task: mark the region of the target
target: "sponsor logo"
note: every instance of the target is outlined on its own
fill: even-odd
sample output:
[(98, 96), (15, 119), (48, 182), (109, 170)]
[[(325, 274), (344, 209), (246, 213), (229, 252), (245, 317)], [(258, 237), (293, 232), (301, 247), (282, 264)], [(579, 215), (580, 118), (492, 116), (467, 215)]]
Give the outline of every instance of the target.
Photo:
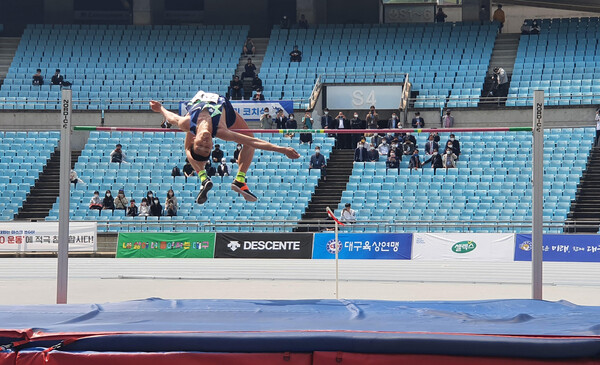
[[(331, 240), (326, 243), (326, 250), (331, 254), (335, 254), (336, 250), (336, 243), (335, 239)], [(338, 239), (337, 244), (337, 249), (338, 253), (341, 252), (343, 247), (339, 241)]]
[(473, 241), (460, 241), (462, 242), (455, 243), (452, 247), (452, 251), (459, 254), (466, 253), (470, 252), (476, 249), (477, 244)]
[(541, 132), (542, 131), (542, 127), (543, 107), (543, 103), (536, 103), (536, 130), (537, 132)]
[(532, 249), (532, 242), (530, 241), (525, 241), (520, 244), (519, 245), (519, 249), (521, 249), (523, 251), (531, 251)]
[(230, 241), (227, 247), (231, 249), (231, 251), (235, 251), (239, 248), (241, 247), (241, 246), (238, 241)]
[(244, 241), (243, 246), (243, 250), (260, 250), (283, 251), (287, 250), (296, 251), (300, 251), (300, 241)]
[(68, 99), (63, 99), (62, 104), (62, 116), (63, 114), (62, 127), (64, 129), (68, 129), (69, 127), (70, 120), (69, 119), (69, 105), (70, 103)]

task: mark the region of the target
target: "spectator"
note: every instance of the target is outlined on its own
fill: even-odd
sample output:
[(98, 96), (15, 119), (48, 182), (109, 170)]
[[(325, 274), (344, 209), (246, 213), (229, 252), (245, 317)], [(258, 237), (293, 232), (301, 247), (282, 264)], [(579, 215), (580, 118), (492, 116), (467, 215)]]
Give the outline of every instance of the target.
[(434, 136), (432, 135), (430, 135), (428, 140), (425, 145), (425, 151), (426, 155), (432, 155), (434, 151), (440, 150), (439, 149), (439, 145), (438, 143), (434, 141)]
[(178, 205), (177, 198), (175, 197), (173, 189), (169, 189), (165, 202), (165, 208), (167, 217), (168, 216), (175, 216), (177, 215)]
[(218, 167), (217, 170), (217, 174), (222, 177), (225, 176), (229, 176), (231, 175), (231, 171), (228, 166), (225, 158), (222, 158), (221, 163)]
[(446, 18), (447, 18), (447, 14), (444, 13), (442, 8), (440, 7), (438, 7), (438, 11), (435, 15), (435, 22), (440, 23), (444, 23)]
[(242, 99), (242, 95), (243, 83), (242, 83), (237, 75), (236, 74), (231, 82), (230, 80), (230, 88), (229, 93), (230, 91), (231, 100), (240, 100)]
[(138, 216), (138, 208), (135, 203), (135, 199), (131, 199), (129, 207), (128, 206), (126, 215), (128, 216), (132, 216), (133, 217)]
[(446, 111), (446, 115), (442, 117), (442, 127), (447, 128), (452, 128), (454, 124), (454, 118), (455, 117), (451, 116), (451, 112), (452, 111), (448, 110)]
[(490, 19), (489, 12), (486, 7), (482, 5), (479, 12), (479, 19), (482, 25), (488, 23)]
[(252, 63), (252, 59), (250, 57), (247, 59), (247, 63), (248, 64), (244, 65), (245, 70), (242, 74), (242, 79), (249, 78), (254, 78), (255, 74), (256, 66)]
[(277, 113), (275, 121), (276, 123), (276, 128), (279, 129), (285, 129), (287, 125), (287, 117), (285, 117), (284, 112), (281, 108)]
[(91, 199), (89, 205), (89, 209), (92, 210), (101, 210), (102, 208), (102, 202), (100, 198), (99, 197), (99, 191), (94, 191), (93, 197)]
[(181, 172), (178, 166), (174, 166), (172, 170), (171, 175), (172, 177), (181, 176)]
[(281, 20), (280, 23), (280, 28), (283, 29), (288, 29), (290, 28), (290, 24), (289, 20), (286, 15), (284, 15)]
[(416, 146), (412, 141), (411, 139), (406, 139), (403, 145), (403, 154), (406, 155), (411, 156), (414, 152), (416, 150)]
[(422, 165), (419, 157), (419, 153), (418, 149), (415, 149), (410, 159), (409, 164), (409, 168), (412, 169), (416, 170), (422, 167)]
[(163, 208), (159, 201), (158, 197), (155, 197), (151, 206), (150, 207), (150, 215), (153, 216), (162, 216), (163, 214), (162, 215)]
[(329, 109), (327, 108), (325, 108), (323, 112), (323, 116), (321, 118), (321, 129), (328, 129), (331, 124), (333, 120), (333, 119), (329, 114)]
[(415, 136), (413, 135), (409, 132), (405, 133), (403, 140), (405, 142), (408, 140), (410, 140), (416, 148), (417, 141), (416, 140)]
[(403, 150), (400, 148), (398, 139), (396, 138), (394, 139), (393, 139), (391, 144), (390, 151), (391, 152), (393, 151), (397, 157), (403, 155)]
[(224, 156), (224, 152), (220, 149), (220, 145), (216, 143), (215, 148), (212, 152), (211, 156), (214, 163), (218, 163), (222, 160)]
[(244, 45), (243, 50), (244, 54), (247, 55), (253, 55), (255, 52), (255, 46), (251, 38), (249, 37), (248, 37)]
[(397, 158), (395, 153), (392, 151), (391, 151), (388, 156), (386, 163), (386, 167), (389, 169), (398, 169), (399, 167), (399, 162)]
[(35, 85), (40, 86), (44, 84), (43, 76), (41, 74), (41, 69), (37, 69), (35, 74), (33, 76), (33, 80), (32, 84)]
[(113, 150), (110, 154), (110, 158), (112, 163), (126, 163), (126, 155), (124, 151), (122, 150), (122, 146), (121, 144), (117, 144), (115, 150)]
[(531, 34), (534, 35), (540, 34), (541, 28), (537, 20), (533, 20), (531, 27)]
[[(353, 137), (349, 134), (338, 133), (336, 136), (337, 143), (339, 148), (343, 149), (347, 149), (352, 148), (351, 141)], [(350, 122), (341, 111), (336, 118), (336, 122), (333, 129), (350, 129)]]
[(152, 191), (148, 191), (147, 193), (146, 200), (147, 204), (148, 202), (148, 206), (151, 206), (153, 203), (154, 199), (154, 195)]
[(503, 10), (502, 9), (502, 5), (498, 3), (497, 10), (493, 13), (492, 20), (500, 23), (499, 29), (499, 33), (502, 33), (502, 30), (506, 19), (505, 18), (505, 14)]
[(451, 148), (447, 148), (445, 154), (442, 159), (444, 168), (455, 168), (456, 166), (456, 160), (457, 156), (453, 153)]
[(122, 189), (118, 191), (118, 196), (114, 199), (115, 209), (120, 210), (126, 210), (127, 208), (128, 203), (129, 203), (127, 198), (125, 197), (124, 190), (122, 190)]
[(364, 147), (364, 143), (359, 143), (357, 148), (355, 150), (354, 157), (354, 161), (357, 162), (363, 162), (368, 161), (369, 157), (369, 151)]
[(318, 145), (315, 149), (315, 154), (311, 157), (309, 165), (309, 169), (320, 169), (324, 180), (326, 180), (326, 164), (324, 156), (320, 153), (320, 148)]
[(261, 80), (258, 73), (256, 73), (252, 81), (252, 90), (257, 91), (261, 91), (261, 95), (264, 89), (262, 79)]
[[(286, 129), (298, 129), (297, 120), (296, 122), (295, 117), (293, 113), (290, 113), (286, 123)], [(293, 133), (286, 133), (285, 137), (293, 138), (295, 134)]]
[(212, 166), (210, 159), (206, 164), (205, 166), (205, 170), (208, 176), (211, 177), (216, 175), (216, 168)]
[(600, 138), (600, 106), (596, 111), (595, 119), (596, 125), (596, 137), (594, 145), (597, 146)]
[[(304, 144), (308, 143), (309, 147), (311, 146), (313, 141), (312, 134), (307, 132), (305, 133), (300, 133), (300, 144)], [(303, 129), (308, 129), (308, 126), (304, 125)]]
[(183, 173), (186, 178), (186, 182), (187, 180), (187, 178), (192, 176), (196, 175), (196, 173), (193, 167), (190, 163), (188, 159), (186, 157), (186, 162), (183, 168)]
[(141, 202), (141, 203), (139, 211), (139, 216), (149, 216), (150, 214), (150, 205), (149, 207), (147, 198), (143, 198)]
[(397, 112), (393, 112), (391, 118), (389, 119), (387, 124), (387, 128), (392, 129), (400, 128), (401, 127), (399, 119), (396, 113)]
[(105, 210), (109, 209), (114, 211), (115, 207), (114, 202), (114, 198), (110, 195), (112, 195), (110, 190), (108, 190), (105, 192), (105, 196), (102, 203), (102, 209)]
[(313, 119), (310, 111), (306, 111), (304, 116), (302, 120), (302, 128), (307, 127), (306, 129), (312, 129), (314, 120)]
[(230, 160), (231, 163), (237, 163), (239, 156), (240, 153), (242, 149), (242, 145), (238, 143), (234, 152), (233, 159)]
[(457, 160), (459, 158), (461, 153), (460, 144), (459, 140), (456, 139), (454, 134), (450, 134), (449, 139), (446, 145), (452, 148), (453, 153), (457, 156)]
[(389, 155), (390, 146), (388, 143), (388, 142), (387, 138), (383, 138), (381, 144), (377, 147), (379, 154), (384, 156), (387, 157), (388, 153)]
[(523, 35), (527, 35), (531, 34), (532, 28), (531, 24), (526, 20), (524, 20), (523, 24), (521, 27), (521, 34)]
[(351, 208), (351, 204), (346, 202), (345, 207), (342, 211), (341, 216), (341, 221), (345, 223), (356, 223), (356, 212), (352, 209)]
[(367, 114), (365, 119), (368, 127), (368, 129), (378, 129), (379, 127), (379, 117), (377, 112), (376, 111), (374, 106), (370, 106), (370, 110)]
[(368, 152), (369, 154), (368, 161), (371, 162), (378, 162), (380, 157), (379, 154), (378, 150), (376, 149), (374, 144), (371, 144)]
[(80, 179), (77, 174), (74, 170), (71, 170), (70, 173), (70, 181), (72, 184), (73, 182), (75, 189), (78, 182), (85, 185), (83, 181), (83, 180)]
[(509, 82), (508, 77), (504, 69), (500, 67), (496, 67), (493, 69), (497, 84), (498, 85), (497, 90), (496, 96), (499, 97), (506, 97), (508, 94), (508, 90)]
[(273, 122), (272, 117), (269, 113), (269, 109), (267, 108), (265, 108), (263, 114), (260, 119), (261, 127), (263, 129), (273, 129)]
[(254, 101), (264, 101), (265, 99), (264, 95), (263, 95), (261, 90), (257, 90), (252, 99)]
[(299, 50), (297, 45), (294, 45), (293, 51), (290, 52), (290, 62), (301, 62), (302, 60), (302, 52)]
[(370, 143), (377, 147), (383, 142), (383, 137), (379, 134), (375, 134), (371, 136)]
[(435, 169), (444, 167), (443, 166), (443, 164), (442, 159), (438, 152), (438, 150), (435, 150), (429, 159), (425, 161), (422, 165), (424, 165), (431, 162), (431, 167)]
[(308, 23), (307, 19), (306, 19), (304, 14), (301, 14), (300, 18), (298, 22), (298, 27), (301, 29), (308, 29), (309, 26)]
[(423, 128), (425, 127), (425, 123), (423, 118), (420, 116), (420, 112), (415, 112), (415, 116), (412, 120), (411, 124), (413, 128)]
[(51, 85), (58, 85), (62, 86), (64, 82), (64, 78), (63, 77), (60, 73), (60, 69), (56, 69), (56, 71), (54, 75), (51, 79)]
[[(360, 119), (358, 113), (354, 111), (353, 117), (354, 118), (350, 120), (350, 128), (359, 130), (362, 129), (366, 129), (366, 121)], [(351, 140), (352, 138), (351, 144), (352, 146), (356, 146), (362, 137), (362, 135), (358, 133), (354, 134), (352, 134)]]
[(429, 136), (433, 136), (434, 137), (434, 141), (439, 143), (440, 142), (440, 138), (438, 132), (431, 132), (430, 131)]

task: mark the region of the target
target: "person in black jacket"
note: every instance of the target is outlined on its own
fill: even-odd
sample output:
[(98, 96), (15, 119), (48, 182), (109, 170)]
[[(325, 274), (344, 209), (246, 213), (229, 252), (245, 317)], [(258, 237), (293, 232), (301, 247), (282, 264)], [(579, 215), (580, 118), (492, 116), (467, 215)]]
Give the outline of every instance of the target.
[[(310, 149), (313, 141), (312, 134), (313, 133), (300, 133), (300, 143), (303, 144), (308, 143)], [(303, 129), (308, 129), (308, 126), (304, 125)]]
[(242, 145), (238, 143), (234, 152), (233, 157), (230, 161), (232, 163), (237, 163), (238, 161), (239, 155), (242, 149)]
[(103, 208), (101, 209), (105, 210), (109, 209), (114, 211), (115, 210), (114, 199), (112, 196), (110, 189), (105, 192), (105, 196), (103, 200)]
[[(360, 119), (358, 113), (354, 111), (353, 119), (350, 120), (350, 128), (353, 129), (366, 129), (366, 121)], [(356, 133), (357, 134), (352, 134), (351, 140), (351, 146), (356, 146), (361, 139), (362, 138), (362, 134)]]
[(431, 167), (435, 169), (439, 168), (443, 168), (443, 163), (442, 158), (439, 154), (437, 149), (436, 148), (430, 158), (423, 163), (423, 165), (427, 164), (427, 163), (431, 162)]
[(333, 119), (329, 114), (329, 109), (327, 108), (326, 107), (323, 111), (323, 116), (321, 116), (321, 129), (325, 129), (329, 128), (329, 126)]
[(456, 139), (454, 134), (450, 134), (449, 139), (446, 144), (447, 146), (450, 144), (452, 144), (452, 150), (454, 154), (458, 157), (460, 156), (461, 152), (460, 148), (460, 144), (459, 140)]
[(258, 73), (256, 73), (252, 81), (252, 90), (257, 91), (261, 91), (261, 93), (264, 89), (262, 80), (259, 77)]
[[(350, 126), (350, 122), (341, 111), (338, 115), (332, 124), (333, 129), (350, 129), (351, 125)], [(345, 134), (339, 133), (341, 134), (336, 134), (336, 138), (337, 142), (339, 148), (344, 149), (352, 148), (351, 143), (351, 134)]]
[(363, 143), (359, 143), (357, 148), (355, 149), (354, 160), (356, 162), (363, 162), (368, 161), (369, 157), (369, 153), (367, 149), (368, 148), (365, 148)]
[(285, 117), (283, 110), (279, 110), (277, 113), (276, 119), (275, 120), (277, 127), (277, 129), (286, 129), (288, 119), (289, 118)]
[(212, 161), (215, 163), (220, 163), (224, 156), (224, 152), (220, 149), (220, 145), (216, 143), (215, 148), (212, 152)]
[(51, 78), (51, 85), (63, 85), (64, 81), (64, 79), (62, 75), (60, 73), (60, 69), (56, 69), (55, 75)]
[(301, 62), (302, 60), (302, 52), (299, 50), (297, 45), (295, 45), (293, 51), (290, 52), (290, 62)]
[(422, 167), (422, 165), (419, 157), (419, 153), (418, 149), (415, 149), (412, 156), (411, 157), (409, 163), (409, 167), (410, 169), (414, 169), (416, 170)]
[(152, 204), (150, 207), (151, 216), (162, 216), (162, 211), (163, 209), (158, 198), (156, 197), (154, 197), (153, 201), (152, 199)]
[(413, 128), (424, 128), (425, 126), (425, 124), (424, 119), (420, 116), (420, 112), (416, 112), (415, 115), (415, 117), (413, 118), (411, 123)]
[(243, 85), (241, 81), (237, 75), (236, 74), (231, 82), (230, 80), (230, 91), (229, 89), (231, 101), (232, 100), (241, 100), (242, 98), (242, 93)]
[(256, 66), (252, 63), (252, 59), (250, 57), (246, 60), (248, 61), (246, 65), (244, 65), (245, 70), (242, 74), (242, 79), (247, 78), (254, 78), (255, 74)]

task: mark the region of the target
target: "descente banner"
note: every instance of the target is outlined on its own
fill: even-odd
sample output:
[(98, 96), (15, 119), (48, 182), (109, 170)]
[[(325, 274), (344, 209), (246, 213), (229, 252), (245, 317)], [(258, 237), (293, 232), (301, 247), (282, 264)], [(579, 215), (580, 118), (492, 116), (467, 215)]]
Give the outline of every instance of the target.
[(214, 258), (215, 233), (120, 233), (118, 237), (117, 250), (117, 258)]
[(290, 259), (311, 259), (312, 253), (313, 234), (309, 233), (220, 233), (216, 235), (215, 258), (267, 258)]

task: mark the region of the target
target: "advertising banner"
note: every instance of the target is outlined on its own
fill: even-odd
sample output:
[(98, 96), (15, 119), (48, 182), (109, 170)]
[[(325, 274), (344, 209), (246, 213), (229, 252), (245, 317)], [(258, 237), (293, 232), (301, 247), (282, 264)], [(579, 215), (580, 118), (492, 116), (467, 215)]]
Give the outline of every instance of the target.
[[(274, 118), (278, 110), (283, 110), (286, 117), (291, 113), (293, 113), (293, 101), (291, 100), (258, 101), (244, 100), (236, 101), (232, 100), (231, 103), (234, 109), (247, 121), (259, 121), (262, 114), (265, 108), (269, 108), (270, 113)], [(179, 111), (181, 116), (187, 113), (185, 108), (186, 102), (180, 102)]]
[(218, 233), (216, 237), (215, 254), (215, 258), (263, 258), (310, 259), (312, 256), (313, 234), (309, 233)]
[[(411, 256), (412, 234), (382, 233), (341, 233), (338, 237), (340, 243), (340, 247), (338, 255), (340, 259), (383, 259), (410, 260)], [(335, 242), (334, 233), (317, 233), (314, 238), (313, 259), (335, 259)]]
[(417, 260), (448, 261), (488, 261), (509, 262), (513, 262), (515, 234), (493, 233), (415, 233), (413, 236), (412, 259)]
[[(58, 222), (34, 222), (12, 223), (0, 223), (0, 251), (17, 252), (50, 251), (58, 251)], [(91, 252), (96, 251), (97, 245), (97, 222), (69, 222), (69, 251), (80, 251)]]
[[(600, 262), (600, 235), (592, 234), (574, 234), (570, 235), (564, 234), (543, 234), (543, 261), (549, 261), (572, 262)], [(532, 249), (532, 241), (531, 234), (516, 234), (514, 261), (531, 261)]]
[(117, 247), (117, 258), (214, 258), (215, 233), (119, 233)]

